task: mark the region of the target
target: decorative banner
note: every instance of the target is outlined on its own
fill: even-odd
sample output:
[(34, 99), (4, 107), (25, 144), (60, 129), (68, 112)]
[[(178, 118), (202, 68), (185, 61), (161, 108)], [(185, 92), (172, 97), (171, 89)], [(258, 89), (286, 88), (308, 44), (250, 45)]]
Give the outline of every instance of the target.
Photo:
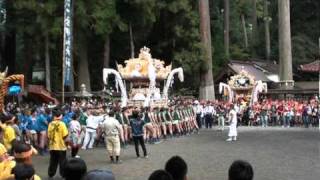
[(71, 86), (73, 76), (72, 73), (72, 49), (72, 7), (71, 2), (73, 0), (65, 0), (64, 9), (64, 49), (63, 56), (64, 69), (64, 85), (67, 86)]

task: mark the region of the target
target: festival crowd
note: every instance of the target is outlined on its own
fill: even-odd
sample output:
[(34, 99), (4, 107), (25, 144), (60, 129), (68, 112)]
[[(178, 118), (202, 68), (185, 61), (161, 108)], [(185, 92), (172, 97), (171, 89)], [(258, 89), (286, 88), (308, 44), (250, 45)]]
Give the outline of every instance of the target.
[[(30, 176), (34, 179), (41, 179), (35, 173), (32, 163), (32, 156), (36, 154), (44, 155), (49, 154), (50, 160), (48, 171), (49, 178), (55, 176), (58, 165), (61, 177), (66, 177), (68, 163), (66, 150), (70, 149), (72, 159), (81, 159), (78, 153), (79, 149), (90, 150), (101, 143), (105, 144), (111, 163), (121, 163), (120, 153), (122, 148), (126, 148), (130, 144), (134, 144), (137, 158), (140, 158), (139, 145), (143, 149), (143, 158), (149, 158), (145, 143), (157, 144), (167, 139), (184, 136), (199, 132), (202, 127), (211, 128), (216, 125), (222, 131), (227, 123), (229, 127), (229, 137), (226, 141), (237, 141), (237, 126), (244, 125), (268, 127), (266, 126), (298, 127), (302, 126), (306, 128), (319, 126), (320, 116), (320, 103), (314, 99), (307, 101), (285, 100), (263, 100), (250, 106), (243, 101), (232, 104), (222, 101), (201, 101), (190, 99), (188, 100), (174, 100), (170, 102), (168, 107), (137, 107), (133, 106), (121, 107), (116, 103), (107, 103), (103, 101), (93, 100), (88, 101), (84, 100), (78, 101), (74, 100), (62, 106), (55, 106), (51, 104), (45, 104), (34, 106), (27, 104), (19, 106), (9, 102), (1, 115), (0, 134), (0, 179), (19, 179), (18, 177)], [(82, 164), (78, 160), (73, 161)]]

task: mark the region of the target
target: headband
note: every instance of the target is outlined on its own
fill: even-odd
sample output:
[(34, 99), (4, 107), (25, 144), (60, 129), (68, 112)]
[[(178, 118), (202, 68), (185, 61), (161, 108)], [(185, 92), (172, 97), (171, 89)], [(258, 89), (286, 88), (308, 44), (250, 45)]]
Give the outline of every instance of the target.
[(32, 147), (29, 151), (25, 152), (18, 153), (14, 153), (15, 158), (23, 159), (26, 158), (30, 157), (35, 154), (37, 154), (37, 151)]

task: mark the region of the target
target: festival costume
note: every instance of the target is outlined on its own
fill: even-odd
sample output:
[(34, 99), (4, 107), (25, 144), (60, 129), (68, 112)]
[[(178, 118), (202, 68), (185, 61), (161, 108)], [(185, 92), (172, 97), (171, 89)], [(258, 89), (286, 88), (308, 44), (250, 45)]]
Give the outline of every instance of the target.
[(81, 137), (80, 139), (81, 131), (81, 126), (78, 120), (72, 120), (69, 125), (69, 138), (71, 147), (71, 151), (72, 157), (75, 157), (81, 144)]
[(180, 116), (177, 110), (174, 110), (172, 113), (173, 120), (173, 124), (179, 124), (180, 118)]
[(137, 119), (131, 119), (130, 121), (130, 125), (132, 129), (132, 135), (135, 145), (135, 149), (137, 157), (140, 157), (139, 148), (139, 144), (141, 145), (145, 158), (147, 155), (147, 151), (144, 143), (143, 134), (143, 127), (145, 124), (145, 122)]
[[(14, 175), (11, 173), (13, 168), (14, 168), (16, 164), (15, 161), (8, 159), (5, 160), (1, 162), (0, 163), (0, 180), (12, 180), (14, 179)], [(3, 155), (7, 154), (7, 150), (6, 150), (5, 146), (0, 143), (0, 156), (5, 156)]]
[(166, 110), (167, 111), (163, 111), (163, 115), (165, 120), (165, 123), (166, 125), (172, 123), (170, 116), (168, 111)]
[(235, 110), (233, 108), (229, 113), (230, 120), (229, 133), (228, 132), (229, 139), (227, 140), (236, 140), (237, 136), (237, 114)]
[(105, 137), (106, 147), (110, 157), (111, 157), (111, 161), (113, 161), (113, 156), (120, 156), (120, 149), (121, 151), (120, 142), (120, 137), (118, 136), (122, 136), (121, 133), (121, 126), (120, 124), (115, 118), (111, 117), (105, 117), (105, 119), (101, 127), (105, 135)]
[(147, 112), (144, 113), (144, 118), (145, 126), (152, 125), (151, 118), (149, 117), (149, 113)]
[(3, 124), (2, 127), (4, 131), (3, 134), (3, 143), (5, 144), (3, 144), (8, 151), (11, 151), (12, 147), (12, 141), (16, 139), (16, 135), (14, 129), (9, 125)]
[(68, 135), (68, 130), (64, 122), (63, 122), (59, 119), (55, 117), (53, 121), (49, 124), (48, 129), (49, 148), (50, 152), (50, 160), (49, 164), (48, 173), (49, 177), (53, 177), (55, 174), (59, 163), (60, 175), (63, 176), (63, 164), (66, 158), (66, 153), (67, 147), (65, 141), (65, 139)]

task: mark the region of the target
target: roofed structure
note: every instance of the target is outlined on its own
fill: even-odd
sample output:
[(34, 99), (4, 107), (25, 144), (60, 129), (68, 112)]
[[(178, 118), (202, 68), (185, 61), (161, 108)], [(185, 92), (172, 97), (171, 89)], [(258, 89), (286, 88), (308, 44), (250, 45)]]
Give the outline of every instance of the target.
[(256, 81), (260, 80), (264, 82), (279, 82), (278, 68), (277, 64), (272, 62), (260, 60), (248, 60), (244, 61), (240, 60), (230, 60), (227, 66), (228, 66), (228, 70), (223, 69), (222, 73), (219, 74), (216, 78), (218, 81), (227, 73), (229, 76), (233, 74), (239, 74), (242, 70), (246, 71), (249, 75), (253, 76)]
[(306, 64), (300, 65), (299, 70), (305, 72), (319, 72), (320, 70), (320, 60), (316, 60), (316, 61)]

